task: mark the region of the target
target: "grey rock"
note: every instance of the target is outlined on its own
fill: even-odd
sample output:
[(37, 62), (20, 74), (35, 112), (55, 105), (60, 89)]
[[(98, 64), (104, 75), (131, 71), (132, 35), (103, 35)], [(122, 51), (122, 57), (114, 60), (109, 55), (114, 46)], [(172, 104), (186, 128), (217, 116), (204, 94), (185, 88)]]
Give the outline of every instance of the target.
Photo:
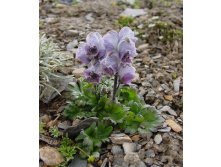
[(88, 128), (91, 124), (98, 121), (98, 118), (94, 117), (90, 117), (92, 118), (88, 118), (84, 120), (79, 122), (79, 124), (76, 124), (78, 125), (68, 127), (64, 132), (64, 133), (69, 135), (67, 136), (72, 139), (74, 139), (76, 136), (77, 135), (79, 134), (81, 130)]
[(112, 146), (111, 152), (114, 154), (123, 154), (123, 151), (121, 147), (117, 145), (113, 145), (115, 146)]
[(66, 46), (67, 51), (69, 51), (73, 52), (74, 48), (78, 45), (78, 41), (76, 40), (71, 41), (73, 42), (68, 43), (67, 48)]
[(145, 150), (144, 149), (140, 149), (138, 153), (140, 159), (143, 160), (145, 156)]
[(172, 107), (166, 106), (163, 107), (159, 110), (163, 112), (168, 112), (170, 115), (177, 116), (177, 113), (172, 109), (170, 108)]
[(154, 138), (154, 140), (156, 144), (160, 144), (162, 141), (162, 136), (159, 134), (157, 134)]
[(65, 33), (66, 36), (75, 36), (79, 35), (79, 32), (76, 30), (74, 30), (70, 29), (72, 30), (67, 30)]
[(177, 78), (177, 79), (173, 81), (174, 90), (175, 92), (179, 92), (180, 84), (180, 77)]
[(123, 145), (124, 153), (127, 154), (131, 152), (134, 152), (136, 149), (136, 144), (134, 143), (130, 143), (127, 142), (123, 143)]
[(124, 161), (124, 155), (122, 154), (116, 154), (118, 155), (114, 155), (113, 162), (112, 166), (113, 166), (117, 165), (121, 167)]
[(148, 165), (152, 165), (153, 163), (153, 159), (151, 158), (147, 158), (143, 161)]
[(71, 163), (67, 166), (70, 167), (87, 167), (87, 160), (85, 159), (81, 159), (77, 156), (75, 156)]
[(146, 167), (145, 163), (141, 161), (138, 165), (135, 166), (139, 167)]
[(153, 167), (160, 167), (160, 166), (153, 164), (155, 165), (150, 166)]
[(165, 127), (167, 128), (159, 129), (157, 130), (160, 132), (170, 132), (171, 130), (171, 128), (169, 127)]
[(120, 15), (120, 16), (133, 17), (141, 16), (147, 14), (147, 12), (143, 9), (136, 9), (128, 8), (124, 10)]
[(131, 152), (127, 154), (126, 154), (124, 158), (124, 161), (130, 164), (137, 164), (141, 161), (140, 160), (138, 153)]
[(93, 16), (92, 18), (93, 13), (90, 13), (85, 16), (85, 17), (87, 21), (93, 22), (94, 20)]
[(150, 149), (146, 151), (146, 155), (148, 158), (152, 158), (155, 157), (155, 154), (153, 150), (151, 149)]

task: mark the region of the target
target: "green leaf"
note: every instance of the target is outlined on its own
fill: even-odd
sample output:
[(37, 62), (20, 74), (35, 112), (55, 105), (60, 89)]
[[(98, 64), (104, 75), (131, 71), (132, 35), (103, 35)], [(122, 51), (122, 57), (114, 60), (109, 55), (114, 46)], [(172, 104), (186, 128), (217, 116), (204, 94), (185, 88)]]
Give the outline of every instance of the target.
[(80, 147), (81, 147), (89, 153), (87, 154), (93, 154), (91, 153), (96, 152), (100, 150), (101, 144), (109, 140), (108, 139), (108, 138), (113, 129), (113, 127), (111, 126), (106, 126), (105, 124), (101, 123), (96, 126), (96, 123), (93, 123), (90, 127), (84, 130), (76, 137), (76, 141), (77, 141)]
[(111, 122), (115, 124), (117, 123), (121, 123), (125, 115), (126, 114), (124, 109), (122, 105), (115, 103), (111, 102), (107, 102), (103, 111), (99, 113), (100, 120), (101, 119), (110, 120)]
[(128, 103), (130, 101), (140, 102), (140, 100), (137, 94), (135, 89), (128, 87), (124, 87), (120, 89), (119, 94), (119, 101), (124, 104)]

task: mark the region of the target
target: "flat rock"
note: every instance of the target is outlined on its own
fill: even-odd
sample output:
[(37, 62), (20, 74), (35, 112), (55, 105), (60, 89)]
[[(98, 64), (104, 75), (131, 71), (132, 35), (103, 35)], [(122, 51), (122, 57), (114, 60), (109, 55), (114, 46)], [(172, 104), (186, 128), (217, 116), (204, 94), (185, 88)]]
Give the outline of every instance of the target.
[(159, 134), (157, 134), (154, 138), (154, 140), (156, 144), (160, 144), (162, 141), (162, 136)]
[(138, 153), (131, 152), (127, 154), (124, 156), (124, 161), (130, 164), (138, 164), (140, 161), (140, 157), (139, 159)]
[(88, 128), (93, 122), (97, 122), (98, 120), (98, 118), (94, 117), (89, 117), (91, 118), (84, 119), (84, 120), (79, 122), (79, 123), (73, 126), (71, 126), (66, 129), (65, 129), (64, 133), (69, 135), (67, 136), (72, 139), (73, 139), (79, 134), (81, 130)]
[(173, 129), (174, 131), (178, 133), (182, 131), (182, 127), (174, 121), (170, 119), (168, 120), (166, 120), (167, 125)]
[(136, 9), (128, 8), (124, 10), (120, 15), (120, 16), (133, 17), (141, 16), (147, 14), (147, 12), (143, 9)]
[(124, 153), (127, 154), (131, 152), (135, 152), (136, 148), (136, 144), (134, 143), (130, 143), (127, 142), (123, 143), (123, 145)]
[(146, 157), (151, 158), (155, 157), (155, 155), (154, 150), (150, 149), (146, 151)]
[(123, 152), (122, 148), (118, 145), (114, 145), (113, 147), (112, 145), (111, 152), (114, 154), (123, 154)]
[(177, 78), (177, 79), (173, 81), (174, 90), (175, 92), (179, 92), (180, 84), (180, 77)]
[(136, 142), (140, 140), (140, 135), (135, 135), (131, 137), (132, 141), (136, 141)]
[(59, 153), (57, 149), (56, 149), (52, 147), (46, 146), (41, 148), (40, 147), (39, 153), (40, 151), (40, 159), (42, 159), (46, 165), (52, 166), (56, 166), (63, 162), (64, 160), (64, 159), (60, 153)]
[(147, 49), (149, 45), (150, 44), (144, 43), (146, 44), (139, 45), (137, 49), (140, 53), (141, 52)]
[(127, 142), (131, 143), (132, 141), (130, 137), (128, 135), (124, 134), (112, 134), (110, 138), (112, 142), (112, 143), (117, 144), (124, 144), (122, 143)]
[(67, 166), (70, 167), (87, 167), (87, 160), (85, 159), (81, 159), (77, 156), (75, 156), (71, 163)]
[(177, 114), (173, 109), (172, 110), (170, 106), (165, 106), (161, 108), (160, 111), (163, 112), (168, 112), (170, 115), (177, 116)]
[(73, 70), (72, 74), (77, 78), (80, 78), (82, 75), (83, 77), (83, 75), (85, 68), (81, 67), (82, 68), (77, 68)]

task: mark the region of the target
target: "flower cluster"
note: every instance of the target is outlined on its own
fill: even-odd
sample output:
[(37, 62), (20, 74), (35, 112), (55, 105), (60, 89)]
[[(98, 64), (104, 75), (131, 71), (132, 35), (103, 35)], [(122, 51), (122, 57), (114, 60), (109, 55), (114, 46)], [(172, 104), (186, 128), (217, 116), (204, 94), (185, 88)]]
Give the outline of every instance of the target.
[(86, 64), (89, 68), (84, 71), (84, 76), (86, 80), (95, 84), (99, 83), (102, 75), (110, 76), (115, 76), (119, 77), (120, 83), (126, 84), (130, 84), (135, 74), (135, 69), (132, 65), (132, 61), (134, 57), (137, 53), (136, 52), (135, 42), (137, 41), (133, 31), (128, 27), (123, 27), (119, 32), (119, 33), (113, 30), (110, 31), (102, 37), (98, 32), (92, 32), (87, 35), (86, 42), (80, 44), (77, 50), (76, 54), (76, 58), (82, 63)]

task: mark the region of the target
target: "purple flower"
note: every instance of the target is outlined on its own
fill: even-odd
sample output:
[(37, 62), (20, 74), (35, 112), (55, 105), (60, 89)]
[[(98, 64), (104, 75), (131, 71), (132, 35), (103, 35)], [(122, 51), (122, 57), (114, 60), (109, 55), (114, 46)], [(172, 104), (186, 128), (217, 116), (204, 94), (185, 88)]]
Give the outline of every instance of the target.
[(138, 40), (137, 39), (135, 36), (134, 32), (128, 27), (124, 27), (120, 30), (119, 35), (120, 40), (123, 39), (127, 38), (131, 39), (134, 43)]
[(100, 66), (100, 64), (98, 63), (94, 65), (89, 67), (89, 68), (84, 71), (84, 78), (89, 82), (91, 82), (95, 84), (99, 83), (101, 79)]
[(92, 32), (88, 34), (86, 38), (86, 43), (81, 43), (78, 48), (76, 52), (76, 59), (77, 59), (83, 63), (85, 64), (89, 64), (93, 59), (100, 60), (104, 58), (105, 54), (106, 50), (105, 52), (104, 42), (102, 36), (97, 32)]
[(125, 64), (127, 65), (122, 65), (119, 70), (119, 72), (120, 82), (124, 84), (130, 84), (135, 75), (135, 68), (130, 64)]
[(119, 57), (123, 64), (124, 63), (131, 63), (131, 59), (137, 54), (136, 51), (135, 43), (137, 39), (134, 35), (134, 32), (128, 27), (123, 27), (118, 34), (116, 31), (110, 31), (105, 35), (103, 37), (104, 41), (104, 45), (106, 49), (107, 52), (117, 52)]
[(101, 62), (102, 69), (103, 73), (107, 75), (107, 76), (111, 76), (115, 75), (118, 70), (119, 62), (120, 62), (119, 59), (118, 53), (114, 52), (111, 52), (106, 55), (106, 56)]

